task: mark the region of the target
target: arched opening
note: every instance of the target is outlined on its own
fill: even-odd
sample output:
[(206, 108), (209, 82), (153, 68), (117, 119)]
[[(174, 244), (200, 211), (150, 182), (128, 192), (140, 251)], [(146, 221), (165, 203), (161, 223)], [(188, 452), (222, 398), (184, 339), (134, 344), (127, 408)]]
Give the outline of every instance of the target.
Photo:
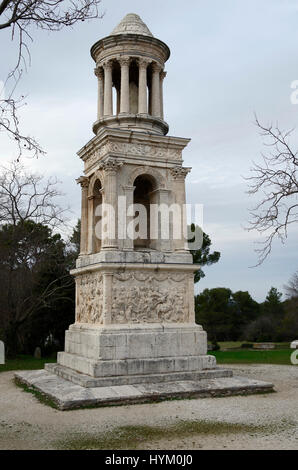
[(153, 192), (156, 188), (156, 183), (153, 177), (149, 175), (140, 175), (135, 179), (134, 184), (135, 188), (134, 193), (135, 221), (135, 230), (136, 234), (138, 234), (134, 241), (134, 249), (151, 248), (152, 242), (150, 238), (150, 205), (155, 203), (154, 193)]
[(101, 183), (99, 179), (97, 179), (94, 184), (93, 189), (93, 247), (94, 253), (98, 253), (101, 249), (101, 230), (102, 208), (102, 187)]

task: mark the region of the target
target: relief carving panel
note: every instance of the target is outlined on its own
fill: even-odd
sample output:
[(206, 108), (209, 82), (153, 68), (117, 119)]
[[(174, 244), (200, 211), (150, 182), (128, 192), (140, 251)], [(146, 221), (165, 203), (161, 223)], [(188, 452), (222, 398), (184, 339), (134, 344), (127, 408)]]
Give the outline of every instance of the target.
[(155, 273), (137, 272), (129, 273), (128, 272), (113, 275), (112, 303), (111, 316), (112, 323), (185, 323), (189, 321), (188, 303), (187, 299), (188, 295), (188, 287), (189, 275), (178, 273)]
[(76, 322), (80, 323), (103, 324), (103, 288), (102, 275), (97, 272), (93, 273), (88, 273), (76, 277)]
[(150, 158), (177, 160), (181, 160), (182, 156), (181, 150), (173, 148), (165, 148), (158, 146), (146, 144), (120, 143), (112, 142), (108, 142), (95, 150), (89, 151), (87, 157), (83, 159), (85, 160), (86, 170), (94, 164), (100, 160), (109, 153), (117, 153), (122, 155), (120, 156), (138, 156)]

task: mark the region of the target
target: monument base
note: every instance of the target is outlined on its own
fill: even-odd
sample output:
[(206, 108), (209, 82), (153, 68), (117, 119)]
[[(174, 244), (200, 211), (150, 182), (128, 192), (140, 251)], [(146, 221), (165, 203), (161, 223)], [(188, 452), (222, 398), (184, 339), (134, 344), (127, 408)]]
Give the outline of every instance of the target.
[(233, 377), (233, 371), (223, 368), (217, 367), (215, 357), (207, 354), (207, 335), (200, 325), (192, 324), (129, 324), (102, 326), (75, 323), (66, 333), (65, 351), (58, 353), (57, 364), (45, 364), (45, 370), (16, 372), (15, 376), (17, 381), (36, 390), (52, 401), (61, 410), (91, 406), (116, 405), (156, 401), (176, 398), (207, 397), (272, 392), (273, 384), (239, 377)]
[(214, 356), (207, 355), (207, 335), (200, 325), (192, 324), (129, 324), (101, 326), (77, 323), (70, 326), (65, 338), (65, 351), (58, 353), (57, 363), (61, 366), (99, 380), (105, 380), (109, 377), (121, 377), (126, 376), (130, 378), (147, 375), (150, 382), (150, 376), (160, 374), (191, 373), (203, 370), (214, 369), (216, 365), (216, 360)]
[(211, 372), (207, 371), (206, 378), (198, 380), (180, 380), (167, 382), (151, 383), (143, 383), (131, 385), (104, 386), (87, 388), (73, 383), (58, 376), (46, 370), (37, 370), (35, 371), (21, 371), (15, 373), (15, 378), (17, 382), (37, 391), (50, 400), (61, 410), (65, 410), (96, 406), (123, 405), (139, 403), (154, 402), (169, 399), (198, 398), (254, 394), (257, 393), (269, 393), (273, 391), (273, 384), (241, 377), (227, 377), (207, 378)]
[(45, 370), (16, 372), (15, 376), (17, 381), (38, 391), (54, 402), (60, 410), (83, 407), (147, 402), (173, 398), (220, 396), (272, 392), (273, 384), (239, 377), (233, 377), (232, 371), (216, 366), (216, 358), (212, 355), (207, 355), (207, 335), (200, 325), (192, 324), (151, 324), (93, 325), (76, 323), (66, 332), (65, 351), (58, 353), (57, 364), (45, 364)]

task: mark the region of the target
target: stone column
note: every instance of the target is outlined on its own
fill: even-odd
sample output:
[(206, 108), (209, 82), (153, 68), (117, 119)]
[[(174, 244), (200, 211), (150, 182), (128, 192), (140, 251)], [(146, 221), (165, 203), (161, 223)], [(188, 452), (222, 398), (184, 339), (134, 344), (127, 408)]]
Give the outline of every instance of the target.
[(180, 219), (181, 223), (180, 230), (180, 235), (179, 239), (174, 239), (173, 243), (175, 251), (188, 251), (187, 240), (187, 230), (186, 209), (185, 205), (186, 201), (185, 192), (185, 179), (186, 175), (190, 172), (191, 168), (184, 168), (181, 166), (177, 166), (173, 168), (172, 167), (171, 171), (173, 179), (173, 192), (175, 195), (175, 203), (179, 205), (181, 210), (181, 215)]
[(120, 61), (119, 62), (121, 67), (121, 83), (120, 104), (120, 113), (129, 113), (130, 109), (129, 110), (130, 105), (129, 86), (129, 74), (130, 58), (128, 57), (123, 57), (118, 60)]
[(152, 115), (156, 117), (160, 117), (161, 106), (160, 103), (160, 72), (162, 68), (161, 68), (160, 64), (156, 63), (154, 63), (152, 67), (152, 72), (153, 70), (152, 77)]
[(104, 113), (104, 72), (102, 67), (97, 67), (94, 71), (98, 79), (98, 101), (97, 114), (97, 118), (98, 120), (103, 117)]
[(170, 191), (164, 188), (160, 188), (150, 193), (151, 198), (153, 203), (150, 213), (150, 233), (151, 247), (159, 251), (166, 252), (171, 251), (171, 230), (172, 226), (171, 221), (171, 215), (169, 212), (169, 195)]
[(160, 75), (160, 109), (160, 115), (163, 120), (164, 118), (164, 113), (163, 96), (163, 83), (165, 76), (166, 78), (167, 72), (163, 71), (162, 71)]
[(117, 116), (120, 112), (120, 89), (118, 88), (116, 89), (117, 99), (117, 103), (116, 107), (117, 111)]
[(118, 203), (117, 178), (117, 172), (122, 165), (122, 162), (118, 162), (116, 159), (110, 158), (102, 163), (99, 168), (104, 171), (104, 200), (102, 216), (102, 225), (104, 226), (106, 221), (107, 231), (106, 235), (103, 233), (101, 249), (106, 250), (118, 250), (117, 227), (117, 207)]
[(82, 192), (81, 199), (81, 225), (80, 248), (80, 255), (83, 255), (87, 253), (88, 249), (87, 242), (88, 244), (88, 196), (89, 178), (85, 177), (86, 176), (82, 176), (75, 181), (81, 185)]
[(87, 250), (88, 254), (90, 254), (94, 253), (95, 249), (94, 238), (94, 201), (95, 197), (93, 195), (88, 197), (87, 212), (88, 210), (88, 233)]
[(139, 65), (139, 84), (138, 105), (138, 113), (141, 114), (146, 114), (148, 113), (147, 92), (147, 68), (149, 64), (149, 61), (143, 59), (139, 59), (138, 63)]
[(125, 213), (122, 214), (122, 219), (121, 221), (122, 225), (122, 229), (124, 233), (123, 245), (123, 249), (129, 251), (133, 250), (134, 246), (134, 241), (133, 239), (128, 237), (127, 228), (130, 223), (133, 222), (134, 218), (133, 216), (127, 215), (127, 212), (128, 208), (133, 208), (134, 196), (134, 192), (135, 186), (123, 186), (123, 191), (125, 199), (126, 197), (126, 202)]
[(110, 61), (105, 63), (103, 67), (104, 67), (104, 116), (112, 116), (113, 114), (113, 104), (112, 83), (112, 62)]

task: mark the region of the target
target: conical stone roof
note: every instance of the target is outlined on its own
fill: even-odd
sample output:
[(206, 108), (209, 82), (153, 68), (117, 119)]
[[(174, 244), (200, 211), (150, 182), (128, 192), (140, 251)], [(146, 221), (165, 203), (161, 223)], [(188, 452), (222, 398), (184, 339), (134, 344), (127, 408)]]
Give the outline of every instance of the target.
[(137, 14), (130, 13), (125, 16), (118, 25), (112, 32), (111, 35), (130, 34), (136, 34), (140, 35), (153, 37), (152, 33), (150, 31), (146, 25)]

